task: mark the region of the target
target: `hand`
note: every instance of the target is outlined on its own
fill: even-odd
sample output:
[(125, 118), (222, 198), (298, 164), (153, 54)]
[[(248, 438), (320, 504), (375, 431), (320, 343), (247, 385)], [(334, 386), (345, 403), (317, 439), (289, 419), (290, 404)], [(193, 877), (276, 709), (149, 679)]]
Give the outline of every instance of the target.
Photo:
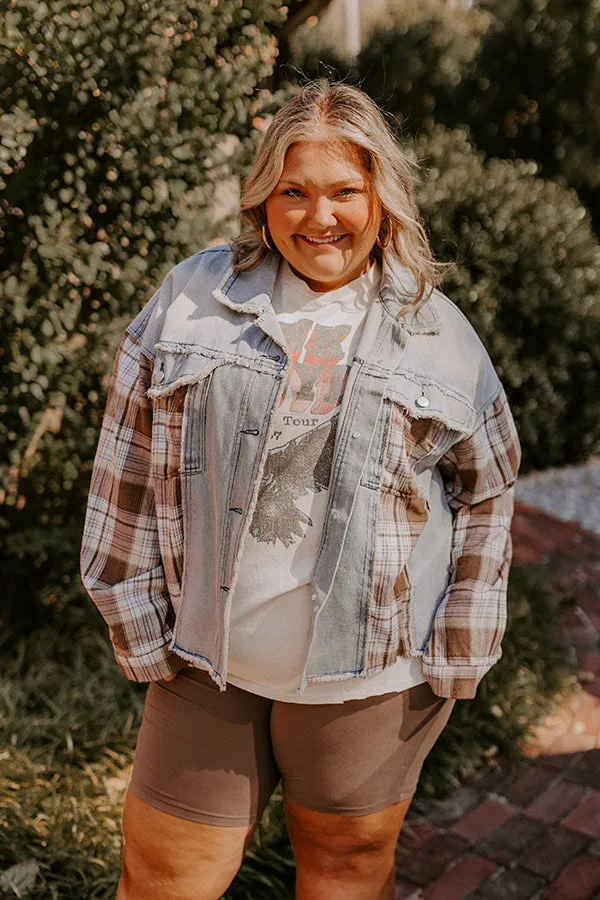
[(170, 681), (176, 678), (177, 674), (178, 673), (173, 673), (166, 676), (161, 680), (166, 681)]

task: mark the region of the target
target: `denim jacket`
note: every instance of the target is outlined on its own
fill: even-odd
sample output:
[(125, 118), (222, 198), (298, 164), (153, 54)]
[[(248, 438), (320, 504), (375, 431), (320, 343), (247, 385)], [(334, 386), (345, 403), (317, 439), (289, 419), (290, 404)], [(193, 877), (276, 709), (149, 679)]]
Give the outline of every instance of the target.
[[(521, 448), (503, 387), (478, 336), (456, 305), (437, 289), (415, 309), (410, 304), (414, 281), (405, 268), (384, 258), (379, 301), (371, 303), (346, 382), (336, 431), (326, 513), (312, 585), (312, 625), (299, 692), (309, 683), (373, 675), (403, 656), (422, 659), (424, 675), (438, 696), (472, 698), (480, 679), (499, 658), (506, 619), (506, 587), (512, 551), (510, 528)], [(116, 356), (92, 475), (81, 552), (82, 582), (107, 622), (118, 665), (127, 677), (139, 681), (158, 680), (188, 664), (207, 670), (223, 691), (226, 687), (230, 604), (243, 538), (251, 520), (267, 455), (267, 438), (275, 410), (290, 377), (285, 339), (270, 300), (281, 256), (271, 252), (253, 271), (233, 272), (230, 245), (206, 249), (177, 264), (125, 332)]]

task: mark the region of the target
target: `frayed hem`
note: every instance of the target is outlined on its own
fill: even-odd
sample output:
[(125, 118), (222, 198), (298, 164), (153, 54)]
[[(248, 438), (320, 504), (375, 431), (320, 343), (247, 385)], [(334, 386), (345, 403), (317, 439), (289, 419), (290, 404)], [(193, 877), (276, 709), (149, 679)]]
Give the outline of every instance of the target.
[(185, 650), (174, 643), (169, 647), (175, 654), (190, 664), (194, 668), (202, 671), (206, 671), (222, 692), (226, 690), (226, 682), (215, 668), (209, 659)]

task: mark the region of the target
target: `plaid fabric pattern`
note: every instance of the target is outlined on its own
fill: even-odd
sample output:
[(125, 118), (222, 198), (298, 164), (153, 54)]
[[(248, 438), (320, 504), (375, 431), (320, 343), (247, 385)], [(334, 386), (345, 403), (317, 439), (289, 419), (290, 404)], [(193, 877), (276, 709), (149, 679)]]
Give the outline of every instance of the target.
[(482, 677), (501, 656), (501, 642), (506, 624), (506, 591), (512, 552), (510, 526), (514, 508), (514, 489), (521, 458), (520, 442), (503, 387), (496, 398), (480, 415), (474, 432), (469, 438), (457, 443), (442, 457), (439, 466), (446, 483), (449, 503), (456, 512), (453, 527), (451, 577), (448, 589), (434, 621), (432, 633), (423, 661), (423, 670), (434, 691), (441, 696), (472, 698)]
[[(506, 589), (512, 551), (510, 527), (514, 503), (514, 486), (520, 462), (520, 443), (503, 389), (480, 415), (473, 435), (453, 445), (437, 463), (444, 479), (448, 501), (456, 513), (453, 525), (451, 576), (448, 590), (436, 615), (429, 644), (423, 658), (424, 672), (435, 692), (446, 697), (472, 697), (482, 676), (498, 660), (506, 621)], [(410, 583), (405, 565), (428, 519), (428, 505), (415, 474), (417, 465), (446, 443), (451, 432), (438, 419), (412, 418), (395, 402), (389, 410), (389, 424), (379, 500), (374, 557), (373, 594), (367, 622), (366, 669), (373, 673), (394, 662), (397, 655), (415, 656), (410, 634)]]
[[(176, 478), (164, 480), (162, 497), (156, 499), (152, 474), (152, 402), (144, 395), (151, 382), (152, 363), (142, 352), (134, 337), (126, 331), (119, 347), (113, 368), (104, 417), (96, 453), (87, 505), (80, 560), (83, 583), (107, 623), (117, 663), (127, 678), (140, 681), (158, 680), (182, 667), (183, 661), (168, 649), (174, 622), (174, 609), (169, 589), (177, 597), (183, 535), (181, 522), (172, 511), (181, 508)], [(153, 465), (160, 465), (160, 455)]]
[(410, 598), (410, 585), (406, 569), (406, 563), (427, 521), (429, 510), (415, 475), (416, 462), (423, 460), (448, 430), (438, 420), (411, 418), (399, 404), (384, 398), (384, 411), (387, 421), (387, 435), (381, 467), (373, 567), (373, 587), (370, 607), (367, 613), (366, 664), (367, 672), (374, 674), (395, 661), (398, 655), (411, 656), (409, 630), (408, 605)]

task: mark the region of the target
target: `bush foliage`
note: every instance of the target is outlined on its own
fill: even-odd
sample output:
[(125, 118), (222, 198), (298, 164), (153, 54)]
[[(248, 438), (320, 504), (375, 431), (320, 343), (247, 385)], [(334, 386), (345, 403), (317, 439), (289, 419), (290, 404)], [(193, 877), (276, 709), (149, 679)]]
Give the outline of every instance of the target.
[(3, 238), (0, 280), (0, 334), (3, 376), (0, 391), (0, 554), (4, 560), (8, 595), (17, 605), (24, 592), (49, 604), (68, 594), (76, 570), (81, 518), (116, 339), (173, 264), (205, 245), (236, 218), (237, 180), (260, 136), (251, 124), (263, 97), (257, 86), (271, 71), (277, 48), (269, 28), (283, 20), (285, 9), (274, 0), (147, 0), (143, 3), (102, 2), (74, 4), (65, 0), (3, 4), (0, 70), (2, 74), (0, 158), (0, 232)]
[(478, 7), (469, 8), (441, 0), (389, 0), (361, 8), (361, 51), (356, 61), (344, 54), (345, 37), (340, 7), (328, 9), (315, 28), (300, 28), (293, 39), (294, 61), (298, 70), (306, 77), (317, 78), (329, 75), (356, 82), (385, 109), (392, 113), (405, 132), (414, 134), (433, 125), (442, 102), (449, 102), (449, 94), (459, 85), (468, 64), (476, 53), (492, 17)]
[(447, 124), (464, 123), (469, 126), (477, 145), (489, 155), (537, 160), (544, 177), (554, 177), (576, 188), (592, 212), (596, 227), (600, 226), (600, 107), (598, 100), (600, 77), (600, 8), (595, 0), (488, 0), (487, 6), (493, 14), (492, 24), (482, 40), (478, 52), (466, 65), (456, 91), (448, 92), (436, 119)]
[(473, 148), (465, 131), (438, 126), (430, 135), (421, 135), (413, 147), (427, 171), (419, 190), (419, 202), (437, 257), (456, 260), (456, 266), (442, 287), (469, 318), (485, 344), (508, 393), (523, 448), (522, 472), (584, 460), (600, 448), (600, 419), (597, 414), (600, 391), (600, 247), (591, 229), (590, 218), (574, 191), (538, 176), (535, 162), (487, 159)]

